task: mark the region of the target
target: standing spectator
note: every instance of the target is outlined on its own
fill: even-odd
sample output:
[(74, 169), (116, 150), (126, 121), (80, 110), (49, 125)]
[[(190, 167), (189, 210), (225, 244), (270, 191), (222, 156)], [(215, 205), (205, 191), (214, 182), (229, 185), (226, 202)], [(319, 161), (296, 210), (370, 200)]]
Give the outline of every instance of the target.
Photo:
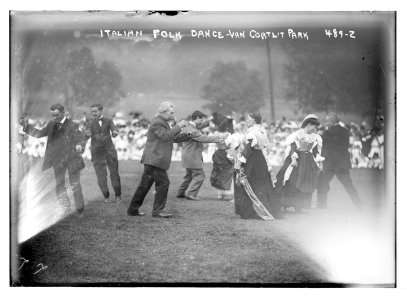
[(330, 188), (329, 184), (335, 175), (345, 188), (348, 194), (357, 208), (360, 209), (362, 206), (359, 196), (352, 182), (349, 169), (351, 168), (350, 155), (348, 150), (349, 144), (349, 131), (345, 128), (341, 126), (338, 116), (334, 113), (327, 114), (326, 120), (328, 128), (322, 136), (323, 144), (322, 151), (322, 155), (325, 159), (323, 166), (323, 171), (320, 173), (317, 191), (317, 207), (322, 209), (327, 207), (327, 196)]
[(365, 167), (367, 166), (367, 159), (363, 156), (362, 151), (362, 144), (359, 137), (356, 134), (350, 148), (351, 158), (352, 168), (356, 168)]
[(47, 144), (42, 169), (43, 171), (53, 167), (56, 181), (56, 192), (59, 203), (59, 213), (64, 214), (70, 210), (70, 204), (65, 185), (65, 175), (68, 170), (69, 180), (73, 193), (76, 211), (81, 216), (84, 209), (84, 201), (80, 181), (80, 172), (85, 166), (84, 162), (81, 156), (84, 147), (83, 136), (78, 127), (73, 121), (66, 117), (64, 113), (65, 109), (63, 105), (59, 104), (55, 104), (50, 107), (52, 120), (42, 129), (37, 129), (28, 124), (27, 120), (21, 118), (20, 123), (23, 127), (24, 132), (34, 137), (38, 138), (47, 137)]
[[(96, 174), (99, 187), (105, 199), (105, 203), (117, 202), (121, 202), (121, 186), (120, 177), (118, 171), (118, 160), (117, 153), (112, 141), (111, 136), (115, 137), (118, 135), (118, 131), (112, 120), (103, 116), (103, 105), (99, 104), (93, 104), (91, 107), (91, 111), (93, 119), (87, 126), (86, 135), (86, 139), (91, 138), (91, 158)], [(115, 202), (109, 199), (110, 195), (107, 182), (107, 166), (109, 169), (111, 182), (115, 193)]]
[(370, 151), (368, 155), (368, 158), (372, 161), (371, 164), (372, 167), (382, 169), (383, 167), (382, 162), (383, 164), (383, 151), (384, 137), (381, 131), (382, 130), (378, 128), (374, 128), (372, 131), (372, 138)]
[(156, 191), (152, 215), (153, 217), (168, 218), (173, 215), (163, 212), (167, 199), (168, 190), (170, 181), (167, 174), (171, 161), (173, 143), (182, 141), (181, 136), (178, 137), (181, 140), (177, 140), (177, 135), (180, 133), (182, 127), (185, 127), (187, 121), (181, 121), (176, 125), (171, 128), (168, 123), (174, 119), (174, 105), (170, 102), (162, 102), (159, 107), (157, 116), (152, 121), (151, 125), (148, 130), (147, 136), (147, 140), (141, 160), (144, 165), (144, 171), (139, 185), (132, 199), (127, 211), (127, 214), (131, 216), (143, 216), (146, 214), (139, 211), (148, 192), (154, 182)]

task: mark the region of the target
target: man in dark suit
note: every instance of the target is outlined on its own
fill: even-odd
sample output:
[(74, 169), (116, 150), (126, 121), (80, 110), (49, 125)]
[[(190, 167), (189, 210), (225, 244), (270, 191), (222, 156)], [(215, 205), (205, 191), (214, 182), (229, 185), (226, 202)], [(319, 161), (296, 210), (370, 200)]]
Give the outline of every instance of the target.
[[(177, 193), (177, 197), (196, 201), (200, 200), (197, 195), (205, 179), (205, 175), (202, 164), (203, 160), (202, 154), (203, 148), (203, 143), (218, 143), (228, 136), (228, 133), (223, 133), (210, 136), (205, 135), (199, 129), (205, 121), (206, 116), (201, 111), (194, 111), (191, 116), (191, 120), (182, 131), (187, 134), (189, 140), (182, 143), (182, 164), (186, 171), (186, 175), (184, 176), (184, 180), (180, 186)], [(185, 193), (189, 186), (189, 191), (186, 195)]]
[[(117, 152), (110, 136), (115, 137), (118, 135), (118, 130), (111, 119), (109, 119), (103, 116), (103, 105), (99, 104), (95, 104), (91, 106), (91, 111), (93, 118), (93, 120), (87, 124), (86, 135), (86, 139), (91, 138), (91, 155), (99, 187), (105, 199), (105, 203), (114, 202), (121, 202), (121, 186), (120, 177), (118, 171), (118, 161)], [(107, 182), (107, 166), (109, 169), (111, 182), (115, 193), (115, 201), (109, 200), (110, 195)]]
[(27, 120), (21, 118), (20, 123), (23, 127), (24, 132), (34, 137), (38, 138), (47, 137), (47, 143), (42, 170), (46, 170), (53, 167), (56, 181), (56, 193), (58, 197), (60, 208), (65, 213), (70, 209), (70, 203), (67, 194), (65, 184), (65, 173), (68, 171), (69, 180), (72, 190), (77, 213), (81, 215), (84, 209), (84, 201), (80, 181), (80, 172), (85, 166), (81, 154), (84, 148), (83, 135), (78, 129), (78, 125), (64, 115), (65, 108), (60, 104), (53, 104), (50, 109), (52, 118), (45, 128), (40, 130), (35, 128), (28, 124)]
[(323, 164), (323, 170), (319, 176), (319, 181), (317, 189), (317, 207), (322, 209), (327, 207), (327, 196), (330, 188), (329, 184), (335, 175), (338, 179), (342, 183), (353, 202), (358, 209), (362, 209), (362, 203), (359, 198), (359, 196), (352, 182), (349, 169), (351, 168), (350, 158), (350, 154), (348, 150), (349, 144), (349, 131), (340, 125), (338, 116), (333, 113), (329, 113), (326, 118), (328, 129), (323, 133), (322, 138), (323, 142), (321, 155), (326, 158)]
[(160, 103), (158, 115), (152, 121), (147, 133), (147, 141), (142, 156), (141, 161), (144, 165), (144, 171), (139, 185), (131, 201), (127, 214), (131, 216), (141, 216), (146, 215), (138, 210), (142, 206), (144, 199), (154, 182), (156, 191), (152, 215), (153, 217), (168, 218), (173, 215), (163, 212), (166, 203), (169, 185), (169, 179), (167, 173), (171, 160), (173, 145), (174, 142), (182, 142), (181, 136), (178, 136), (182, 128), (186, 125), (186, 121), (181, 121), (170, 129), (168, 122), (174, 120), (174, 105), (169, 102)]

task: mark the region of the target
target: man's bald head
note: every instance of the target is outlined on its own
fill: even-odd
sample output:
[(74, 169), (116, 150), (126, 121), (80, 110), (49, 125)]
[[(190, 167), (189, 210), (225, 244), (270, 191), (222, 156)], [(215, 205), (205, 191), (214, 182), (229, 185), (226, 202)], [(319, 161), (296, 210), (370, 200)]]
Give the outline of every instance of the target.
[(340, 120), (339, 119), (339, 118), (336, 113), (328, 113), (326, 117), (326, 121), (328, 126), (332, 126), (338, 124)]
[(159, 114), (168, 121), (173, 120), (174, 120), (174, 108), (175, 106), (170, 102), (163, 102), (159, 104), (158, 112)]

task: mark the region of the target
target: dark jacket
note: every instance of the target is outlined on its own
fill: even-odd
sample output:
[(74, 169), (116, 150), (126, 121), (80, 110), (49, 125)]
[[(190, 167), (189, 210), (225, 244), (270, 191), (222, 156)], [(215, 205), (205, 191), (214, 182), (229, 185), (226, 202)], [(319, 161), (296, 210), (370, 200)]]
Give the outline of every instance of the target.
[[(88, 123), (86, 129), (90, 130), (91, 144), (91, 152), (92, 156), (97, 152), (107, 151), (112, 156), (116, 156), (117, 153), (111, 138), (111, 132), (118, 131), (112, 120), (104, 117), (100, 120), (102, 121), (102, 126), (99, 125), (99, 119), (94, 119)], [(87, 140), (90, 136), (85, 136)]]
[(176, 124), (172, 129), (162, 116), (156, 116), (152, 121), (147, 133), (147, 139), (146, 143), (141, 160), (141, 163), (154, 166), (164, 170), (168, 170), (170, 165), (172, 155), (173, 143), (176, 142), (182, 142), (181, 136), (186, 136), (184, 135), (179, 135), (181, 128)]
[(42, 170), (45, 170), (51, 167), (61, 165), (59, 166), (66, 165), (72, 171), (77, 171), (83, 169), (85, 165), (83, 160), (81, 154), (76, 151), (76, 146), (80, 145), (84, 148), (83, 134), (79, 131), (78, 125), (69, 119), (66, 119), (61, 128), (62, 129), (57, 129), (58, 123), (51, 121), (48, 123), (46, 127), (40, 130), (35, 128), (30, 125), (25, 126), (23, 129), (27, 134), (37, 138), (47, 137), (47, 143)]
[(325, 158), (323, 165), (324, 170), (328, 170), (339, 171), (341, 168), (346, 170), (351, 168), (350, 158), (350, 154), (348, 150), (349, 146), (349, 131), (345, 128), (338, 124), (328, 128), (323, 134), (322, 137), (323, 142), (322, 147), (322, 151), (321, 155)]

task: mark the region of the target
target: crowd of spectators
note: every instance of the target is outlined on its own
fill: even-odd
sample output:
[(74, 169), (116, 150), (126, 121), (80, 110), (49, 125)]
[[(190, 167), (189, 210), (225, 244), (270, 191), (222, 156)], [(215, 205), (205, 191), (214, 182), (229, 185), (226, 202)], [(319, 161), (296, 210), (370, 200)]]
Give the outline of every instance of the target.
[[(384, 165), (384, 132), (382, 123), (375, 124), (375, 126), (369, 126), (364, 122), (360, 124), (353, 123), (340, 125), (347, 127), (350, 131), (349, 150), (351, 157), (352, 168), (372, 168), (383, 169)], [(113, 141), (117, 150), (119, 160), (140, 160), (142, 155), (147, 138), (147, 132), (149, 124), (149, 120), (141, 117), (141, 113), (131, 113), (126, 119), (122, 113), (116, 113), (112, 120), (119, 129), (119, 135)], [(286, 137), (299, 128), (300, 123), (293, 120), (288, 120), (283, 118), (274, 123), (268, 123), (264, 122), (263, 126), (267, 129), (269, 140), (271, 144), (270, 159), (272, 165), (278, 167), (282, 165), (290, 150), (290, 146), (286, 142)], [(45, 152), (46, 138), (37, 139), (21, 133), (24, 145), (19, 147), (22, 153), (31, 157), (43, 157)], [(203, 158), (204, 162), (212, 162), (212, 156), (216, 149), (216, 144), (204, 144)], [(234, 122), (234, 129), (237, 134), (241, 134), (243, 138), (247, 129), (244, 118), (241, 118)], [(181, 161), (181, 145), (175, 144), (173, 150), (172, 161)], [(40, 129), (46, 125), (46, 122), (39, 120), (28, 120), (32, 125)], [(86, 159), (91, 159), (90, 148), (90, 140), (89, 138), (83, 156)], [(203, 129), (204, 133), (210, 135), (215, 132), (216, 128), (212, 125)], [(86, 123), (86, 116), (81, 119), (75, 121), (79, 123), (80, 129), (84, 130)], [(322, 125), (319, 129), (319, 134), (322, 134), (325, 129)]]

